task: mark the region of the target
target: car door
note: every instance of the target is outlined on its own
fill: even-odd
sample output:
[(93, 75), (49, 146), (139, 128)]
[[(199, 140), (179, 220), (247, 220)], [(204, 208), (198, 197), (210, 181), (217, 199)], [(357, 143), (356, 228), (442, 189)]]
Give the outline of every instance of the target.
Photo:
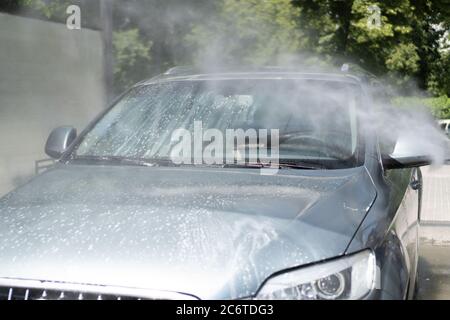
[(389, 170), (386, 175), (387, 180), (388, 180), (397, 194), (402, 198), (397, 210), (394, 227), (399, 238), (407, 260), (409, 275), (410, 277), (409, 282), (408, 297), (412, 298), (416, 278), (418, 259), (419, 229), (419, 223), (420, 201), (422, 185), (422, 178), (420, 169), (415, 168), (411, 169), (401, 169)]
[(420, 168), (413, 168), (411, 173), (410, 182), (407, 193), (408, 208), (407, 215), (408, 228), (407, 229), (408, 237), (409, 241), (407, 245), (407, 248), (411, 263), (411, 268), (410, 275), (411, 275), (409, 292), (410, 298), (413, 298), (414, 290), (416, 283), (417, 271), (419, 255), (419, 242), (421, 199), (423, 183)]

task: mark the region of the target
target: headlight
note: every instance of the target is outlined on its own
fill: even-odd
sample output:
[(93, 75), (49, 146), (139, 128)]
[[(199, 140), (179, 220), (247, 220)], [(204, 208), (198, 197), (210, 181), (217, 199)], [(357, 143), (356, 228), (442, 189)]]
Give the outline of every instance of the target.
[(263, 286), (257, 294), (256, 299), (275, 300), (289, 299), (298, 300), (336, 300), (347, 299), (351, 300), (363, 298), (374, 288), (376, 277), (376, 263), (374, 254), (368, 250), (332, 261), (290, 271), (277, 275), (269, 279)]

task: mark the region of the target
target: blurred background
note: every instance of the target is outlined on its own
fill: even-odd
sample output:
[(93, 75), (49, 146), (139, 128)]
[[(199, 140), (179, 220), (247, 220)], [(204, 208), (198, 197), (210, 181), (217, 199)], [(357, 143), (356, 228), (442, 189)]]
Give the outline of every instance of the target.
[[(0, 8), (0, 196), (28, 180), (45, 164), (43, 149), (48, 134), (52, 128), (61, 125), (74, 125), (80, 130), (119, 94), (132, 84), (160, 73), (176, 65), (281, 65), (303, 63), (339, 66), (344, 62), (354, 62), (378, 76), (398, 94), (392, 102), (401, 106), (422, 104), (427, 106), (437, 119), (450, 119), (450, 4), (449, 0), (401, 0), (381, 1), (345, 0), (126, 0), (1, 0)], [(69, 10), (72, 5), (78, 6), (79, 12)], [(79, 27), (74, 26), (79, 17)]]

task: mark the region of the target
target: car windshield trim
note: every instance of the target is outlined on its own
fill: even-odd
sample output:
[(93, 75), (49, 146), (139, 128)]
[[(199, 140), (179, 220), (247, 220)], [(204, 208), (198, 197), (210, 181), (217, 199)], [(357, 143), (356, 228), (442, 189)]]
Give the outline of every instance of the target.
[(279, 169), (293, 169), (316, 170), (327, 170), (334, 169), (330, 161), (319, 160), (315, 159), (305, 160), (280, 159), (279, 161), (271, 163), (262, 161), (252, 162), (248, 161), (244, 162), (205, 164), (175, 163), (169, 158), (132, 158), (116, 156), (77, 156), (70, 159), (70, 162), (75, 163), (79, 162), (96, 163), (106, 163), (119, 165), (142, 166), (146, 167), (167, 166), (174, 166), (178, 167), (187, 166), (212, 167), (229, 168), (253, 168), (257, 169), (275, 167)]

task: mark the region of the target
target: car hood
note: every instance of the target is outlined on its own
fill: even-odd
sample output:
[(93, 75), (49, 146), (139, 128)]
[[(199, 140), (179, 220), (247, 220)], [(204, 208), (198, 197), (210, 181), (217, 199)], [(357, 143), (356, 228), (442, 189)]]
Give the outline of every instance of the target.
[(150, 168), (130, 166), (58, 165), (0, 200), (0, 278), (29, 279), (76, 283), (83, 283), (182, 292), (204, 299), (242, 298), (254, 295), (265, 279), (275, 272), (343, 254), (377, 194), (365, 168), (329, 171), (282, 170), (275, 176), (262, 176), (257, 169), (173, 168), (165, 167)]

